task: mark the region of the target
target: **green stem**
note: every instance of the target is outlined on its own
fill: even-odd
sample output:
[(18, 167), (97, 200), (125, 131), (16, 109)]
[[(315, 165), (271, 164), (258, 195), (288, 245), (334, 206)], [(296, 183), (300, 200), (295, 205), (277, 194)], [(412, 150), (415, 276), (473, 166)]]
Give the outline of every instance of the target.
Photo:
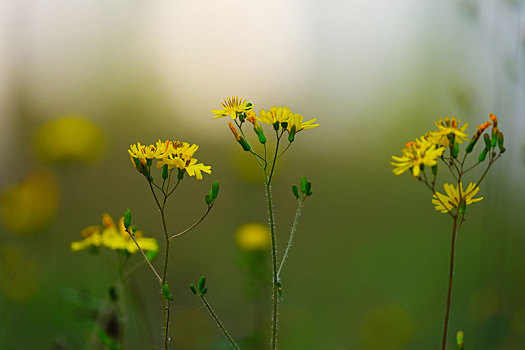
[(277, 278), (279, 281), (280, 277), (281, 271), (285, 262), (287, 258), (292, 245), (294, 236), (296, 231), (300, 216), (302, 212), (304, 201), (304, 199), (300, 199), (299, 201), (298, 199), (298, 205), (297, 209), (295, 213), (294, 220), (291, 228), (290, 235), (287, 246), (283, 255), (277, 274)]
[(271, 338), (271, 348), (272, 350), (276, 349), (277, 337), (278, 311), (278, 282), (277, 275), (278, 277), (277, 268), (276, 249), (275, 226), (273, 208), (272, 203), (271, 186), (268, 180), (266, 183), (266, 193), (268, 205), (269, 216), (271, 236), (272, 267), (272, 290), (273, 288), (272, 297), (272, 315)]
[(203, 295), (199, 295), (203, 303), (206, 307), (212, 317), (224, 335), (230, 343), (234, 349), (238, 350), (240, 349), (239, 347), (231, 336), (225, 328), (220, 320), (208, 302)]
[(461, 224), (458, 225), (458, 212), (454, 217), (453, 223), (452, 234), (452, 238), (450, 258), (449, 269), (449, 274), (448, 285), (446, 306), (444, 324), (443, 328), (442, 345), (441, 349), (444, 350), (446, 349), (446, 343), (448, 327), (450, 311), (451, 301), (452, 287), (454, 271), (455, 254), (457, 233)]

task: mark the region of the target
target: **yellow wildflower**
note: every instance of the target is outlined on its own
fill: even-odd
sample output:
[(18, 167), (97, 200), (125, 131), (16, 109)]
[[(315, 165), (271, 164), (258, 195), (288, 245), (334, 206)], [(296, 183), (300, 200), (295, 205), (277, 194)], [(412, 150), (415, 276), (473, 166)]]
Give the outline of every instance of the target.
[(280, 107), (274, 106), (268, 111), (261, 109), (260, 114), (259, 120), (264, 123), (273, 124), (277, 122), (281, 123), (284, 122), (288, 122), (291, 112), (289, 108), (285, 106), (286, 107)]
[(295, 132), (298, 132), (302, 130), (315, 128), (316, 127), (320, 125), (318, 124), (313, 124), (316, 120), (316, 118), (306, 122), (303, 122), (303, 116), (299, 114), (292, 113), (291, 112), (287, 121), (288, 123), (287, 129), (290, 133), (291, 132), (293, 127), (295, 127)]
[(130, 146), (130, 148), (128, 151), (131, 157), (141, 159), (139, 160), (144, 160), (160, 158), (166, 153), (166, 147), (167, 147), (165, 143), (163, 143), (159, 140), (156, 145), (141, 145), (141, 142)]
[(458, 208), (460, 201), (460, 196), (463, 201), (466, 201), (466, 205), (469, 205), (475, 202), (481, 201), (484, 197), (477, 198), (473, 198), (479, 191), (479, 187), (474, 183), (470, 183), (464, 192), (462, 184), (461, 182), (459, 186), (459, 191), (454, 185), (450, 184), (444, 184), (446, 195), (436, 192), (433, 196), (432, 202), (435, 206), (435, 209), (443, 213), (446, 213), (450, 211), (454, 208)]
[(203, 163), (197, 163), (197, 159), (192, 157), (199, 148), (196, 144), (190, 145), (189, 143), (177, 141), (171, 141), (169, 144), (168, 151), (164, 154), (164, 158), (162, 160), (158, 161), (156, 166), (159, 168), (167, 164), (169, 169), (177, 168), (185, 171), (191, 176), (195, 176), (197, 180), (202, 180), (202, 171), (211, 174), (211, 166), (204, 165)]
[(443, 154), (445, 148), (441, 147), (437, 148), (437, 146), (428, 141), (424, 136), (414, 142), (408, 142), (402, 152), (402, 157), (392, 156), (392, 159), (396, 162), (391, 162), (391, 165), (396, 166), (393, 170), (394, 174), (399, 175), (412, 168), (412, 173), (416, 178), (420, 173), (420, 166), (422, 165), (433, 166), (437, 164), (437, 158)]
[(455, 134), (455, 141), (461, 143), (467, 139), (469, 135), (464, 132), (468, 126), (468, 123), (465, 123), (462, 127), (458, 127), (462, 120), (458, 120), (454, 117), (450, 118), (445, 116), (444, 120), (442, 119), (435, 123), (439, 130), (428, 132), (427, 139), (434, 144), (448, 146), (450, 142), (447, 135), (451, 134)]
[(248, 102), (244, 99), (236, 97), (228, 97), (221, 102), (222, 109), (212, 110), (212, 113), (216, 115), (212, 118), (224, 117), (230, 115), (232, 119), (236, 119), (238, 113), (244, 113), (252, 109), (252, 104), (248, 105)]
[[(102, 227), (98, 226), (89, 226), (82, 231), (83, 240), (71, 243), (71, 248), (73, 251), (77, 251), (92, 247), (98, 247), (103, 246), (113, 250), (124, 250), (130, 253), (134, 253), (138, 251), (138, 248), (135, 243), (126, 230), (123, 222), (124, 218), (121, 217), (117, 227), (112, 217), (108, 214), (103, 214), (102, 223)], [(134, 235), (135, 239), (143, 251), (158, 251), (158, 246), (156, 240), (153, 238), (145, 238), (141, 231), (136, 231)]]
[(239, 227), (235, 233), (235, 237), (236, 243), (240, 250), (245, 251), (252, 251), (265, 250), (269, 248), (271, 239), (270, 232), (267, 226), (260, 223), (248, 223)]

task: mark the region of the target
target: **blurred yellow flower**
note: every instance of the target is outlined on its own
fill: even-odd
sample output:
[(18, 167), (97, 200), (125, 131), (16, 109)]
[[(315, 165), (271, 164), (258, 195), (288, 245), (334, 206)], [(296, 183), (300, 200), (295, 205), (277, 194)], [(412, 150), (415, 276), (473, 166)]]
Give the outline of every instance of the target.
[(303, 116), (299, 114), (291, 113), (290, 113), (289, 117), (287, 123), (288, 121), (287, 131), (291, 132), (293, 127), (295, 127), (295, 131), (298, 132), (302, 130), (311, 129), (316, 127), (320, 125), (321, 124), (313, 124), (316, 120), (316, 118), (306, 122), (303, 122)]
[(236, 119), (238, 113), (244, 113), (252, 109), (253, 106), (248, 104), (247, 100), (237, 97), (228, 97), (221, 102), (221, 109), (215, 110), (211, 110), (214, 115), (213, 119), (230, 115), (232, 119)]
[(442, 119), (435, 123), (438, 128), (438, 131), (432, 131), (428, 133), (427, 137), (430, 142), (434, 144), (448, 146), (450, 143), (448, 136), (450, 134), (455, 134), (455, 141), (461, 143), (467, 139), (469, 135), (464, 132), (468, 126), (468, 123), (465, 123), (462, 127), (458, 127), (462, 120), (458, 120), (454, 117), (450, 118), (445, 116), (444, 120)]
[[(98, 226), (89, 226), (82, 231), (83, 240), (71, 243), (71, 248), (73, 251), (77, 251), (92, 247), (98, 247), (103, 246), (113, 250), (124, 250), (130, 253), (136, 253), (138, 248), (128, 232), (127, 233), (123, 222), (124, 218), (121, 217), (117, 227), (112, 217), (108, 214), (103, 214), (102, 223), (102, 227)], [(158, 246), (157, 241), (153, 238), (145, 238), (141, 231), (136, 231), (134, 235), (136, 241), (143, 251), (158, 251)]]
[(436, 192), (433, 196), (432, 202), (435, 206), (435, 209), (443, 213), (446, 213), (450, 211), (454, 208), (458, 208), (460, 200), (460, 191), (461, 193), (461, 198), (466, 201), (466, 204), (469, 205), (475, 202), (481, 201), (484, 197), (477, 198), (473, 198), (479, 191), (479, 187), (474, 183), (470, 183), (465, 191), (463, 189), (462, 183), (460, 183), (459, 189), (451, 184), (444, 184), (446, 195)]
[(18, 184), (7, 187), (3, 189), (0, 195), (0, 217), (2, 222), (7, 229), (13, 233), (24, 234), (35, 233), (46, 228), (56, 216), (59, 203), (59, 188), (56, 180), (53, 174), (44, 170), (38, 170), (33, 172), (26, 180)]
[(69, 162), (73, 161), (84, 162), (88, 162), (97, 158), (103, 150), (104, 137), (102, 132), (99, 127), (86, 118), (74, 115), (68, 115), (48, 122), (41, 127), (37, 133), (34, 140), (34, 144), (37, 155), (44, 161), (49, 162)]
[(288, 122), (291, 112), (289, 108), (285, 106), (286, 107), (280, 107), (274, 106), (268, 111), (261, 109), (260, 113), (259, 120), (264, 123), (273, 124), (277, 122), (281, 123), (284, 122)]
[(265, 250), (269, 249), (271, 241), (269, 240), (271, 239), (270, 232), (267, 226), (260, 223), (254, 223), (248, 223), (241, 226), (236, 230), (235, 236), (235, 240), (237, 245), (240, 250), (245, 251), (252, 251)]
[(396, 161), (390, 164), (396, 167), (393, 171), (395, 175), (399, 175), (412, 168), (412, 173), (415, 178), (420, 175), (420, 166), (422, 165), (433, 166), (437, 164), (437, 158), (441, 156), (445, 149), (442, 147), (437, 148), (437, 146), (428, 141), (425, 137), (421, 137), (414, 142), (408, 142), (402, 152), (402, 157), (392, 156), (392, 160)]

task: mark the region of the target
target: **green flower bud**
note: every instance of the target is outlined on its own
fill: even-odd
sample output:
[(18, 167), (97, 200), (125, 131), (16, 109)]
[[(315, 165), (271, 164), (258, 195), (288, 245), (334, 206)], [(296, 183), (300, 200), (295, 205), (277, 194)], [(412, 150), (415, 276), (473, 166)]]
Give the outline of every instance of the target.
[(242, 147), (244, 151), (250, 151), (251, 149), (250, 145), (248, 143), (244, 137), (241, 137), (238, 141)]
[(164, 164), (166, 165), (163, 165), (162, 170), (162, 177), (165, 181), (168, 177), (169, 173), (168, 168), (168, 164)]
[(258, 125), (254, 125), (254, 131), (257, 135), (260, 143), (263, 144), (267, 143), (266, 142), (266, 138), (264, 134), (264, 132), (261, 126), (257, 124)]
[(203, 292), (203, 288), (204, 290), (206, 282), (206, 278), (205, 276), (201, 276), (198, 283), (198, 289), (202, 294)]
[(466, 153), (471, 153), (473, 149), (479, 138), (479, 137), (474, 136), (476, 137), (473, 137), (466, 148)]
[(185, 172), (185, 169), (178, 169), (178, 173), (177, 176), (178, 180), (182, 180), (184, 176)]
[(302, 193), (306, 193), (307, 191), (307, 178), (306, 176), (302, 176), (301, 179), (300, 188), (301, 186), (301, 191)]
[(197, 295), (197, 290), (195, 285), (194, 284), (190, 284), (190, 290), (191, 290), (193, 294)]
[(217, 198), (219, 190), (219, 183), (218, 181), (214, 181), (212, 184), (212, 191), (213, 199)]
[(294, 195), (297, 198), (295, 199), (299, 199), (299, 195), (297, 186), (296, 185), (292, 185), (292, 191)]
[(484, 148), (482, 152), (480, 154), (478, 158), (479, 162), (483, 162), (485, 159), (487, 154), (490, 149), (491, 148)]
[(491, 146), (491, 140), (489, 135), (488, 134), (484, 134), (483, 136), (484, 138), (485, 146), (490, 148)]
[(506, 150), (505, 146), (504, 148), (503, 146), (500, 150), (500, 153), (504, 153)]
[(459, 143), (455, 142), (453, 147), (452, 150), (452, 156), (453, 158), (457, 158), (457, 157), (459, 153)]
[(289, 142), (293, 142), (295, 137), (296, 131), (296, 127), (294, 124), (291, 128), (291, 129), (289, 133), (288, 138)]
[(205, 200), (207, 205), (210, 206), (213, 202), (214, 201), (212, 197), (208, 194), (206, 195), (205, 196)]
[(128, 230), (131, 224), (131, 211), (130, 209), (126, 209), (124, 212), (124, 218), (123, 222), (126, 229), (127, 230)]
[(460, 350), (464, 349), (465, 344), (464, 343), (464, 335), (462, 331), (458, 331), (457, 334), (457, 343), (458, 347)]
[(170, 291), (168, 284), (164, 284), (162, 287), (163, 292), (164, 296), (167, 300), (172, 301), (174, 300), (174, 298)]
[(306, 187), (306, 195), (309, 196), (312, 194), (311, 188), (312, 186), (311, 182), (307, 182)]
[(206, 287), (204, 287), (201, 292), (201, 295), (205, 295), (207, 292), (208, 288)]
[(131, 232), (134, 234), (138, 229), (139, 228), (135, 225), (131, 225)]
[(500, 150), (503, 148), (504, 140), (504, 136), (502, 132), (498, 132), (497, 139), (498, 146)]

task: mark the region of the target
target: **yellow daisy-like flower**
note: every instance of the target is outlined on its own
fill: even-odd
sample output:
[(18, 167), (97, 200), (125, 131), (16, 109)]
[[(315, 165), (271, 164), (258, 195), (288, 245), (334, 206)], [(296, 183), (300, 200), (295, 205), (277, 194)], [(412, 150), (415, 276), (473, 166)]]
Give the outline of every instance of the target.
[(223, 117), (230, 115), (232, 119), (236, 119), (238, 113), (243, 113), (251, 110), (253, 106), (246, 101), (245, 99), (237, 97), (228, 97), (221, 102), (221, 109), (211, 110), (214, 115), (213, 119)]
[(192, 157), (199, 148), (196, 144), (190, 145), (189, 143), (177, 141), (173, 141), (169, 143), (168, 151), (165, 154), (165, 156), (162, 160), (158, 161), (156, 166), (159, 168), (167, 164), (169, 169), (177, 168), (185, 171), (191, 176), (195, 176), (197, 180), (202, 180), (202, 171), (211, 175), (211, 166), (204, 165), (203, 163), (197, 163), (197, 159)]
[(460, 196), (466, 203), (467, 206), (475, 202), (481, 201), (484, 197), (477, 198), (473, 198), (479, 191), (479, 187), (474, 183), (470, 183), (465, 191), (463, 189), (462, 183), (460, 183), (459, 189), (451, 184), (444, 184), (446, 195), (436, 192), (433, 196), (432, 202), (435, 206), (435, 209), (442, 213), (446, 213), (450, 211), (454, 208), (459, 208)]
[[(125, 250), (132, 254), (137, 252), (138, 248), (135, 243), (126, 230), (123, 222), (124, 218), (120, 218), (118, 226), (115, 223), (112, 217), (108, 214), (103, 214), (102, 223), (102, 227), (98, 226), (89, 226), (82, 231), (83, 240), (71, 243), (71, 248), (73, 251), (77, 251), (92, 247), (98, 247), (103, 246), (113, 250)], [(158, 251), (158, 246), (157, 241), (153, 238), (145, 238), (141, 231), (136, 231), (134, 235), (135, 239), (143, 251)]]
[(264, 123), (273, 124), (277, 122), (281, 123), (284, 122), (288, 122), (291, 112), (289, 108), (285, 106), (286, 107), (280, 107), (274, 106), (268, 111), (261, 109), (260, 113), (259, 121)]
[(442, 147), (437, 148), (436, 145), (428, 141), (424, 136), (414, 142), (408, 142), (402, 152), (402, 157), (392, 156), (392, 160), (396, 161), (390, 164), (396, 167), (393, 171), (395, 175), (399, 175), (412, 168), (412, 173), (414, 177), (418, 177), (420, 174), (420, 166), (422, 165), (433, 166), (437, 164), (437, 158), (441, 156), (445, 149)]
[(302, 130), (311, 129), (319, 126), (319, 124), (313, 124), (317, 119), (315, 118), (311, 120), (304, 122), (303, 121), (303, 116), (299, 114), (292, 113), (291, 112), (287, 121), (288, 123), (287, 129), (290, 133), (292, 130), (294, 126), (295, 128), (295, 132), (298, 132)]
[(461, 120), (458, 120), (454, 117), (450, 118), (448, 117), (443, 118), (434, 124), (438, 127), (438, 130), (429, 132), (427, 136), (428, 140), (434, 144), (448, 146), (450, 142), (447, 135), (451, 134), (455, 134), (455, 140), (459, 143), (466, 141), (469, 135), (464, 132), (468, 126), (468, 123), (466, 123), (460, 127), (459, 124), (461, 124)]
[(159, 140), (156, 145), (141, 145), (141, 142), (130, 146), (130, 148), (128, 151), (131, 157), (140, 159), (141, 160), (153, 159), (158, 158), (162, 155), (165, 148), (162, 145)]

